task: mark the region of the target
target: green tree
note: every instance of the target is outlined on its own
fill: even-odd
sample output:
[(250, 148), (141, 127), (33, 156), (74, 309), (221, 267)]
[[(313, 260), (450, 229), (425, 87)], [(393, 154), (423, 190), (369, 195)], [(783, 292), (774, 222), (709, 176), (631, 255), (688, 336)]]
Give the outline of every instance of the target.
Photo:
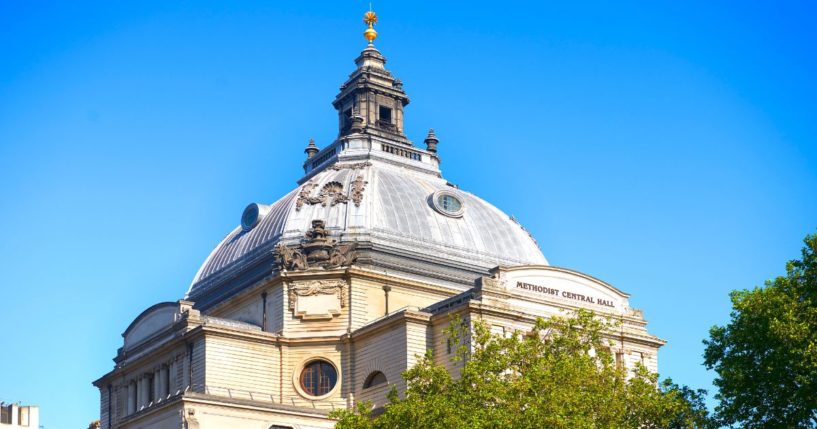
[(711, 327), (709, 340), (705, 340), (705, 366), (718, 372), (715, 384), (718, 388), (716, 414), (724, 426), (738, 424), (746, 428), (816, 428), (817, 422), (817, 235), (806, 236), (801, 260), (788, 261), (785, 277), (779, 277), (751, 290), (732, 291), (731, 298), (733, 307), (729, 323), (725, 326)]
[(453, 340), (470, 337), (470, 341), (459, 341), (455, 358), (462, 364), (459, 376), (454, 378), (443, 366), (435, 364), (430, 352), (402, 375), (409, 385), (402, 399), (393, 389), (381, 414), (372, 418), (369, 403), (360, 404), (355, 410), (340, 410), (332, 413), (339, 429), (422, 428), (692, 428), (710, 427), (706, 409), (688, 401), (685, 396), (694, 397), (701, 393), (669, 383), (658, 385), (656, 376), (640, 366), (633, 374), (615, 364), (604, 335), (614, 326), (608, 321), (600, 319), (590, 312), (580, 310), (574, 317), (539, 319), (531, 332), (505, 336), (492, 334), (486, 324), (476, 323), (470, 327), (458, 321), (453, 322), (448, 334)]

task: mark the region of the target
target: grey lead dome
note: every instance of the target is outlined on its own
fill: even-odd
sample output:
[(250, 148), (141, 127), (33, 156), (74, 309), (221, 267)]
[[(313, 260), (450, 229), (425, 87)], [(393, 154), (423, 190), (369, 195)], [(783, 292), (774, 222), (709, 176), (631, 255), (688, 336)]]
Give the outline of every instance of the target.
[[(343, 85), (333, 104), (339, 113), (339, 137), (322, 150), (311, 141), (306, 151), (305, 174), (297, 188), (271, 205), (251, 204), (245, 213), (243, 225), (236, 227), (212, 252), (196, 274), (186, 296), (204, 307), (214, 300), (239, 291), (278, 270), (273, 253), (279, 243), (287, 246), (300, 244), (315, 220), (322, 220), (331, 239), (355, 246), (355, 266), (420, 279), (433, 279), (460, 291), (471, 287), (476, 279), (498, 265), (548, 264), (531, 235), (506, 214), (473, 194), (457, 189), (446, 181), (439, 170), (438, 139), (431, 131), (426, 139), (427, 150), (416, 147), (403, 133), (403, 110), (408, 100), (401, 83), (384, 68), (385, 58), (372, 46), (368, 46), (355, 61), (358, 67)], [(438, 200), (444, 194), (454, 199)]]
[[(332, 235), (343, 241), (371, 242), (373, 249), (393, 254), (409, 255), (418, 262), (418, 266), (430, 263), (465, 267), (478, 271), (487, 270), (497, 265), (548, 264), (534, 241), (522, 227), (500, 210), (471, 193), (454, 190), (465, 208), (462, 218), (454, 218), (438, 213), (429, 203), (429, 197), (438, 191), (453, 191), (444, 180), (400, 171), (395, 167), (373, 164), (358, 170), (347, 169), (325, 170), (314, 176), (310, 185), (302, 185), (271, 205), (268, 213), (249, 232), (237, 227), (219, 244), (203, 264), (193, 281), (187, 296), (194, 296), (209, 284), (207, 280), (219, 274), (241, 269), (242, 264), (252, 264), (253, 260), (272, 252), (278, 242), (296, 242), (309, 230), (313, 219), (323, 219)], [(352, 201), (330, 205), (304, 203), (298, 211), (297, 204), (300, 192), (313, 183), (316, 191), (333, 182), (341, 183), (344, 189), (351, 189), (351, 184), (358, 175), (363, 176), (366, 183), (359, 206)]]

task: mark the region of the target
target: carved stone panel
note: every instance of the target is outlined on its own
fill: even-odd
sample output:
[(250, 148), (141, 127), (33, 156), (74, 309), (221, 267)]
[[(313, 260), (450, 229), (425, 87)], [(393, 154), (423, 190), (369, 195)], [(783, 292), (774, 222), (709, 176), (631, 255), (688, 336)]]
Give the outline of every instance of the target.
[(348, 298), (347, 286), (345, 282), (338, 280), (314, 280), (305, 282), (291, 283), (288, 286), (289, 309), (293, 312), (293, 316), (306, 320), (326, 320), (341, 315), (341, 309), (345, 307)]

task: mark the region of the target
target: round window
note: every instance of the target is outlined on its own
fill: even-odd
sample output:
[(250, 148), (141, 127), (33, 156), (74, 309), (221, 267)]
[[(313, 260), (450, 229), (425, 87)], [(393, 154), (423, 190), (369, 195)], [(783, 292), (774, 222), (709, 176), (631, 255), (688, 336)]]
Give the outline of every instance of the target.
[(300, 385), (304, 392), (312, 396), (322, 396), (328, 394), (335, 386), (337, 382), (337, 371), (333, 365), (327, 361), (321, 360), (315, 360), (306, 364), (301, 372), (300, 379)]
[(453, 192), (445, 190), (441, 190), (434, 193), (431, 197), (431, 201), (433, 208), (442, 214), (452, 217), (461, 217), (464, 210), (464, 206), (461, 198)]
[(259, 209), (257, 204), (252, 203), (246, 207), (242, 215), (241, 220), (241, 224), (242, 228), (246, 231), (252, 229), (258, 221)]
[(442, 195), (438, 197), (438, 203), (443, 210), (450, 213), (454, 213), (460, 211), (462, 207), (461, 202), (456, 198), (450, 195)]
[(241, 226), (244, 231), (248, 231), (257, 225), (266, 215), (270, 210), (270, 206), (254, 203), (250, 203), (245, 209), (241, 217)]

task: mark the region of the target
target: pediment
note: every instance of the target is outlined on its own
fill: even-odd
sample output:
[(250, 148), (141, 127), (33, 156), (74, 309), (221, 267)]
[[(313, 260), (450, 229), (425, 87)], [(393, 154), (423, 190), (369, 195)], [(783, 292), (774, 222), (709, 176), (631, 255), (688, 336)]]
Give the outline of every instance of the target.
[(176, 302), (163, 302), (150, 307), (137, 316), (134, 320), (128, 327), (123, 334), (124, 340), (124, 348), (129, 349), (168, 327), (180, 319), (181, 315), (180, 303)]
[(580, 307), (603, 313), (626, 313), (629, 308), (628, 299), (629, 295), (607, 283), (588, 275), (568, 269), (550, 266), (536, 265), (523, 265), (510, 267), (498, 267), (492, 270), (493, 277), (485, 277), (482, 281), (482, 288), (491, 288), (505, 292), (508, 298), (513, 304), (525, 306), (525, 302), (559, 304), (571, 307)]

